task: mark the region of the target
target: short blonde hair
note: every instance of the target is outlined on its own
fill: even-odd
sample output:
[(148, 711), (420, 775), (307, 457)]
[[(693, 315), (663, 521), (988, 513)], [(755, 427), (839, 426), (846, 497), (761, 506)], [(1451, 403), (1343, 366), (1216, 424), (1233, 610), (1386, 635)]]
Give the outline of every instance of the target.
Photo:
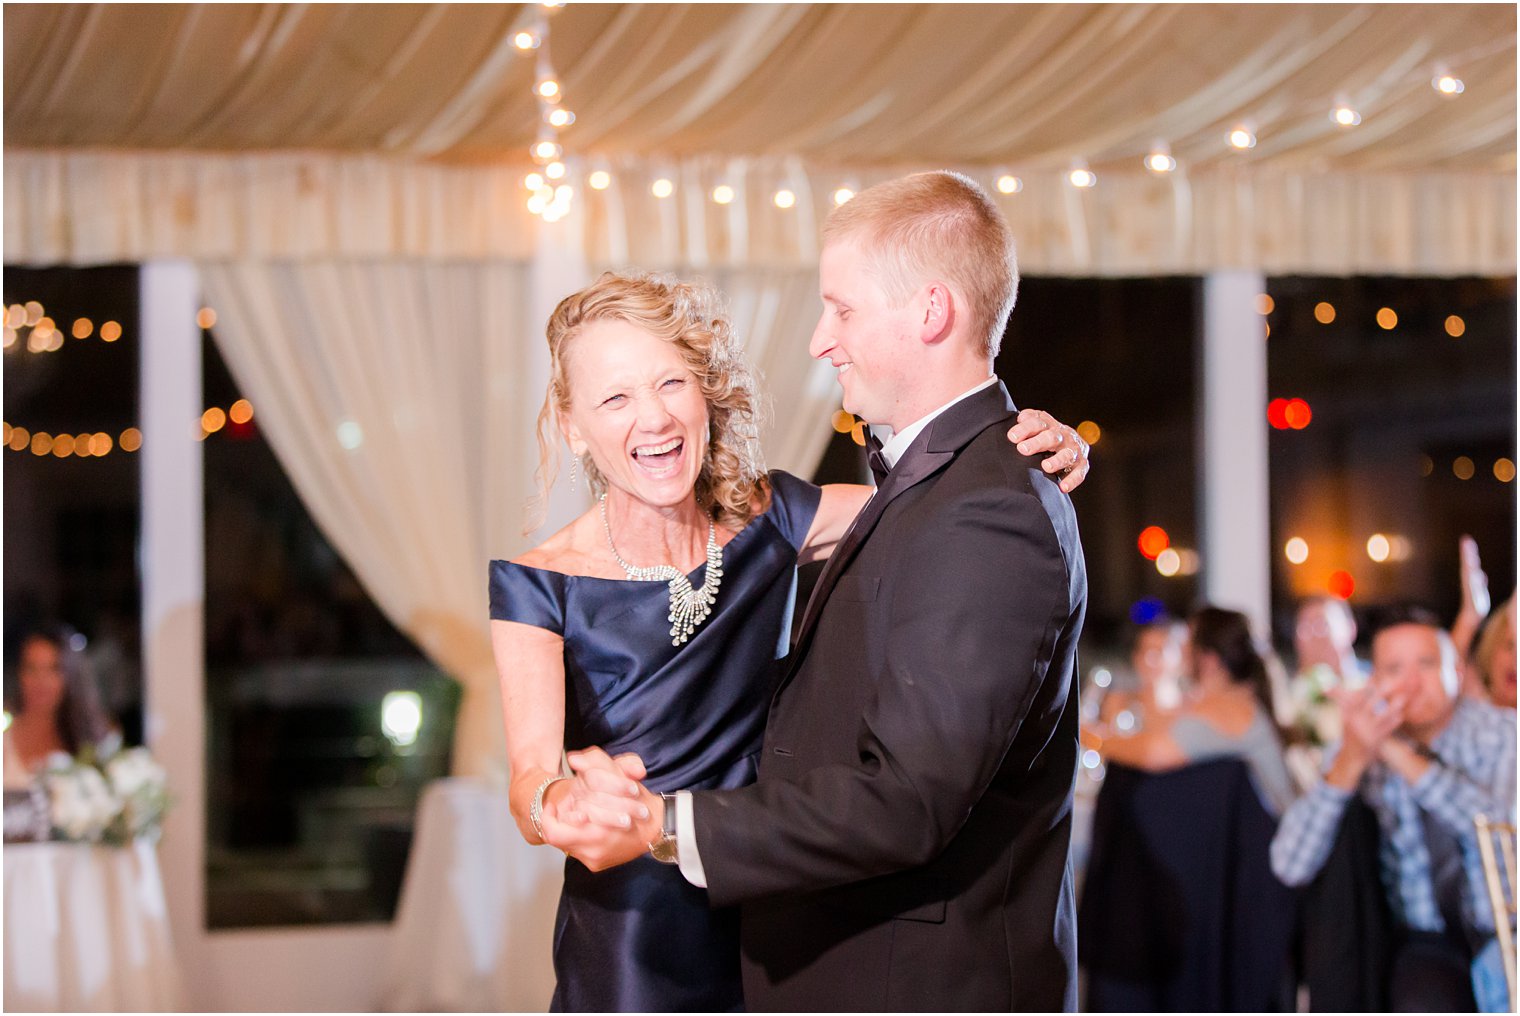
[(972, 331), (982, 339), (981, 352), (991, 359), (997, 355), (1007, 320), (1015, 302), (1019, 277), (1014, 240), (1004, 217), (990, 196), (977, 184), (960, 173), (936, 171), (905, 176), (867, 188), (829, 214), (823, 229), (824, 244), (857, 241), (870, 259), (888, 297), (900, 306), (922, 285), (937, 278), (957, 286), (968, 299)]
[[(673, 344), (699, 381), (709, 414), (709, 444), (694, 488), (698, 503), (715, 519), (731, 529), (743, 529), (768, 500), (769, 488), (758, 436), (759, 415), (756, 379), (733, 332), (721, 295), (708, 286), (658, 274), (606, 272), (587, 287), (562, 300), (551, 315), (546, 330), (551, 360), (549, 385), (538, 419), (539, 468), (536, 473), (539, 487), (533, 518), (540, 523), (548, 491), (557, 472), (559, 452), (557, 421), (570, 411), (571, 397), (566, 358), (574, 340), (587, 325), (600, 320), (620, 320)], [(606, 491), (606, 479), (588, 457), (582, 465), (594, 496)]]

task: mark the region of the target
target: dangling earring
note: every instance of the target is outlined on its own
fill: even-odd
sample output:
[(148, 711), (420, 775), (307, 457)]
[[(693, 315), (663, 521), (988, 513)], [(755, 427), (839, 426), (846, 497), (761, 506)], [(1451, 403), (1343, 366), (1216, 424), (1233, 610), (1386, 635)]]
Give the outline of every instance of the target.
[(580, 455), (572, 454), (572, 464), (570, 474), (570, 489), (572, 493), (576, 490), (580, 460)]

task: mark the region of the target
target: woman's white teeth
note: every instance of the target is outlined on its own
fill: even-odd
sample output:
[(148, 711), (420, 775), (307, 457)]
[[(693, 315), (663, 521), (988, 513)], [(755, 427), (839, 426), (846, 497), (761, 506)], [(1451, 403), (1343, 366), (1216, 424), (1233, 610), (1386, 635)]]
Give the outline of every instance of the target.
[(637, 457), (643, 457), (664, 455), (677, 449), (682, 443), (681, 439), (676, 438), (660, 445), (635, 448), (633, 454)]

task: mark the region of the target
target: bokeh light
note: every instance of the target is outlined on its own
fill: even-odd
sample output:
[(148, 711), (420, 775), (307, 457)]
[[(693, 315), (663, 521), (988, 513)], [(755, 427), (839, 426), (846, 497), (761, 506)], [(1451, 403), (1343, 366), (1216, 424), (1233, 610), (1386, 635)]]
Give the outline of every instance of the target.
[(1149, 560), (1156, 560), (1159, 555), (1170, 546), (1170, 538), (1168, 533), (1159, 526), (1152, 525), (1145, 528), (1139, 535), (1137, 542), (1140, 553)]

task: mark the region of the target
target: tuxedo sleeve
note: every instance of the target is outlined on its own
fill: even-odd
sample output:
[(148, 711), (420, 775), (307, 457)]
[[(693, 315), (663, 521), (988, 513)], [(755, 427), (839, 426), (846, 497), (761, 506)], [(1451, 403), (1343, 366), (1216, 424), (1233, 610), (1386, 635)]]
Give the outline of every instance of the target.
[[(1062, 634), (1080, 622), (1081, 603), (1049, 510), (1060, 507), (1070, 521), (1070, 503), (1053, 486), (1034, 494), (1022, 485), (972, 491), (941, 513), (931, 531), (919, 531), (893, 547), (898, 562), (888, 604), (886, 663), (860, 716), (840, 716), (858, 729), (853, 760), (811, 768), (792, 778), (768, 778), (739, 790), (697, 792), (693, 801), (695, 830), (713, 904), (724, 905), (774, 894), (815, 891), (926, 864), (946, 848), (990, 784), (1029, 714)], [(1050, 483), (1043, 475), (1027, 483)], [(1075, 549), (1074, 520), (1069, 542)]]

